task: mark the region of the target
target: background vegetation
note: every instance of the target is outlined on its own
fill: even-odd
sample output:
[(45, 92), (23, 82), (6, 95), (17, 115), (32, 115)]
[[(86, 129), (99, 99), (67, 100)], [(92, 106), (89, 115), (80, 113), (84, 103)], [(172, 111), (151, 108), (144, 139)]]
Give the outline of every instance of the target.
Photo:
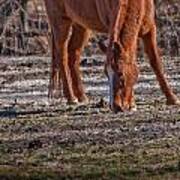
[[(45, 10), (44, 5), (42, 0), (0, 0), (0, 19), (1, 23), (0, 28), (0, 53), (8, 55), (17, 55), (48, 54), (49, 50), (48, 46), (50, 30), (49, 29)], [(179, 55), (179, 51), (180, 47), (179, 43), (180, 39), (180, 13), (179, 15), (180, 8), (180, 4), (178, 0), (168, 1), (160, 0), (156, 0), (156, 15), (158, 27), (158, 38), (160, 46), (164, 49), (163, 53), (175, 56)], [(95, 36), (95, 41), (97, 38)], [(91, 41), (94, 42), (94, 39)]]

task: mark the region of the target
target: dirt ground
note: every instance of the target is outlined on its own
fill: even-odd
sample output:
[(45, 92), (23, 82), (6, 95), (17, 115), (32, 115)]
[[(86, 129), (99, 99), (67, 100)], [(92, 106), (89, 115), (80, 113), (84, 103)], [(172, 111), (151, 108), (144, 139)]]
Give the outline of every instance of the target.
[[(51, 100), (47, 98), (47, 93), (49, 82), (49, 76), (50, 58), (44, 57), (28, 57), (14, 58), (0, 57), (0, 156), (0, 180), (29, 179), (49, 179), (137, 179), (180, 179), (180, 107), (173, 106), (169, 107), (165, 105), (165, 98), (161, 92), (154, 75), (146, 59), (139, 59), (140, 74), (139, 81), (136, 86), (136, 99), (139, 111), (114, 114), (107, 108), (108, 94), (108, 87), (107, 80), (103, 73), (103, 68), (104, 56), (93, 56), (82, 58), (82, 67), (84, 82), (90, 101), (89, 105), (71, 106), (67, 106), (64, 99), (58, 100)], [(168, 78), (175, 92), (180, 96), (180, 58), (163, 57)]]

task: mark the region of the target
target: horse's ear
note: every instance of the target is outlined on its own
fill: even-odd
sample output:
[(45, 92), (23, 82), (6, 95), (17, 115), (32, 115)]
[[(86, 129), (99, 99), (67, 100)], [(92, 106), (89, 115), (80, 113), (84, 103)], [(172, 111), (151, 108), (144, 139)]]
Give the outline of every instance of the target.
[(98, 44), (100, 49), (103, 53), (107, 53), (107, 48), (105, 44), (101, 41), (99, 41)]

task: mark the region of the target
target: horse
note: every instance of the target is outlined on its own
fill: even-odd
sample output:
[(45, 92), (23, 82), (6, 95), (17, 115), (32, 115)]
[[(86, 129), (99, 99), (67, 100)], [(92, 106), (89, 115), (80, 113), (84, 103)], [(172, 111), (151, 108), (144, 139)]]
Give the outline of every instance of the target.
[(110, 42), (107, 47), (101, 42), (99, 44), (100, 48), (106, 53), (105, 70), (109, 83), (110, 108), (115, 112), (130, 110), (135, 110), (136, 106), (134, 94), (134, 86), (136, 83), (139, 75), (136, 59), (137, 53), (138, 39), (142, 39), (145, 51), (149, 57), (150, 63), (159, 83), (160, 87), (166, 98), (168, 105), (179, 105), (180, 102), (170, 86), (165, 76), (162, 61), (159, 54), (156, 35), (157, 28), (155, 20), (155, 9), (154, 0), (52, 0), (44, 0), (52, 32), (52, 70), (50, 80), (50, 84), (49, 93), (50, 97), (59, 97), (61, 88), (63, 89), (63, 93), (68, 103), (79, 103), (88, 101), (81, 78), (80, 65), (80, 57), (84, 47), (93, 31), (101, 33), (106, 33)]

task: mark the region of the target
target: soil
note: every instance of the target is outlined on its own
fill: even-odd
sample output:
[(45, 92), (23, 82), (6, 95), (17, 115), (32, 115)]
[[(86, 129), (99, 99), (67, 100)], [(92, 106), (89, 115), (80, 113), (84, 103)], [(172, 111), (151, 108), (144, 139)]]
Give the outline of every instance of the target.
[[(90, 57), (83, 57), (81, 65), (83, 73), (83, 78), (90, 101), (88, 105), (70, 106), (66, 105), (65, 99), (63, 97), (59, 100), (51, 99), (47, 98), (50, 73), (50, 58), (44, 57), (12, 57), (14, 58), (1, 57), (0, 72), (0, 175), (0, 179), (69, 179), (176, 179), (180, 179), (180, 107), (174, 106), (166, 106), (165, 97), (161, 92), (159, 86), (146, 58), (142, 58), (138, 60), (140, 71), (139, 81), (135, 87), (136, 97), (138, 108), (137, 112), (126, 112), (115, 114), (110, 111), (108, 107), (108, 83), (103, 71), (104, 56), (99, 55)], [(180, 97), (180, 58), (163, 57), (165, 67), (168, 79), (176, 94)]]

